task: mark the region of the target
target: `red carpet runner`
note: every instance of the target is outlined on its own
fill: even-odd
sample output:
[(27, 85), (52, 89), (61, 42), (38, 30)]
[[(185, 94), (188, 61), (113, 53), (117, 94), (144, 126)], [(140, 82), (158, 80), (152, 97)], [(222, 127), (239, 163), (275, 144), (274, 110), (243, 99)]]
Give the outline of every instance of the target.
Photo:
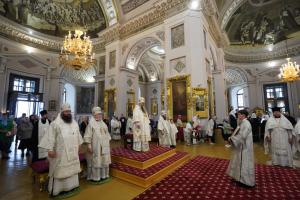
[(136, 200), (151, 199), (151, 200), (155, 199), (176, 200), (180, 199), (184, 200), (209, 199), (231, 199), (238, 200), (251, 199), (294, 200), (300, 200), (300, 170), (262, 165), (256, 165), (256, 188), (244, 188), (239, 186), (225, 174), (229, 161), (222, 159), (198, 156), (193, 159), (170, 175), (135, 198)]

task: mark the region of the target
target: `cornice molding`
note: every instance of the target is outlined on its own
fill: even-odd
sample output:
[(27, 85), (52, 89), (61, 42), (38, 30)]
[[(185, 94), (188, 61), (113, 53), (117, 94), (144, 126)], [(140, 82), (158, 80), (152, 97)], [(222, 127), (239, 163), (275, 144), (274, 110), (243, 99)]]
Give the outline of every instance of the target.
[[(286, 58), (287, 54), (286, 46), (284, 41), (280, 43), (279, 43), (274, 46), (272, 51), (268, 51), (268, 46), (261, 48), (250, 47), (246, 48), (238, 47), (231, 46), (224, 49), (225, 55), (225, 60), (227, 61), (239, 63), (245, 63), (262, 62), (269, 61), (277, 59)], [(300, 43), (299, 39), (296, 38), (288, 40), (288, 53), (289, 57), (294, 57), (300, 55)]]

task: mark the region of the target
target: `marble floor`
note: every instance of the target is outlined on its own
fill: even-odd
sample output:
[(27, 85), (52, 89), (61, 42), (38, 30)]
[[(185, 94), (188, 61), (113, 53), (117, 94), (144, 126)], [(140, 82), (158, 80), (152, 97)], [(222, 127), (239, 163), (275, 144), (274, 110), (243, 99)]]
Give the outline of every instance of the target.
[[(10, 155), (11, 158), (7, 160), (0, 159), (0, 200), (28, 200), (32, 199), (36, 200), (41, 199), (48, 199), (48, 195), (47, 192), (40, 192), (38, 186), (32, 183), (31, 174), (31, 169), (27, 166), (30, 162), (30, 158), (26, 157), (21, 158), (21, 151), (14, 149), (15, 145), (13, 143), (11, 150), (13, 151)], [(102, 185), (90, 185), (83, 179), (80, 180), (80, 193), (76, 196), (68, 199), (73, 200), (85, 199), (92, 200), (100, 199), (105, 200), (127, 200), (131, 199), (144, 191), (144, 189), (113, 177), (110, 182)], [(188, 152), (193, 156), (200, 155), (228, 159), (230, 158), (231, 148), (224, 148), (224, 144), (216, 144), (212, 145), (208, 144), (204, 144), (187, 146), (183, 144), (178, 144), (176, 150)], [(268, 158), (264, 153), (262, 144), (254, 144), (255, 160), (256, 163), (265, 164)], [(112, 147), (121, 145), (121, 142), (112, 142)]]

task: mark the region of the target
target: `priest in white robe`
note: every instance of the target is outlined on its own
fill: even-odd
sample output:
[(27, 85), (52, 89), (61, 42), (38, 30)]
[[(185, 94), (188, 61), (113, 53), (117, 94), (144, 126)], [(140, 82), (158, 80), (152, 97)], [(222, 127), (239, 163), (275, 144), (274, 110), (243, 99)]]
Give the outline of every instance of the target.
[(126, 133), (124, 134), (132, 134), (133, 122), (131, 113), (128, 117), (126, 125)]
[(254, 160), (253, 147), (252, 128), (250, 122), (247, 120), (248, 112), (249, 111), (243, 110), (238, 111), (239, 127), (239, 131), (235, 133), (229, 138), (229, 142), (231, 143), (233, 147), (232, 156), (229, 165), (227, 169), (227, 174), (235, 180), (244, 185), (252, 187), (255, 186), (255, 173)]
[(48, 118), (48, 114), (47, 110), (42, 110), (40, 113), (41, 117), (38, 122), (34, 124), (34, 126), (32, 134), (32, 146), (33, 144), (32, 153), (32, 163), (37, 162), (35, 161), (46, 159), (48, 155), (48, 150), (43, 148), (38, 148), (38, 145), (41, 141), (43, 137), (49, 129), (50, 127), (50, 121)]
[(115, 117), (117, 116), (113, 116), (111, 122), (111, 129), (112, 139), (115, 140), (120, 140), (121, 138), (120, 130), (121, 128), (121, 122)]
[(111, 137), (109, 133), (107, 125), (103, 121), (102, 111), (100, 107), (93, 107), (92, 112), (93, 116), (92, 116), (88, 125), (85, 132), (84, 138), (84, 142), (87, 143), (88, 147), (86, 155), (87, 165), (87, 179), (96, 182), (101, 182), (109, 178), (109, 164), (111, 164), (110, 143)]
[(295, 131), (294, 130), (295, 134), (295, 141), (294, 154), (296, 154), (295, 157), (296, 155), (296, 159), (300, 159), (299, 155), (300, 153), (300, 121), (299, 119), (294, 129)]
[(170, 119), (170, 133), (171, 147), (174, 148), (176, 147), (176, 138), (178, 131), (178, 130), (175, 123), (174, 123), (173, 119)]
[(159, 140), (159, 145), (162, 146), (166, 147), (170, 147), (171, 143), (171, 137), (170, 139), (171, 129), (170, 122), (167, 120), (166, 113), (163, 109), (159, 118), (159, 119), (157, 127)]
[(142, 96), (139, 99), (138, 105), (135, 106), (133, 113), (133, 128), (132, 126), (133, 134), (133, 150), (137, 151), (141, 151), (146, 152), (144, 151), (149, 151), (149, 141), (151, 141), (150, 122), (149, 117), (147, 111), (145, 107), (145, 100)]
[(48, 132), (44, 136), (41, 141), (39, 145), (40, 148), (48, 149), (49, 169), (49, 180), (48, 189), (51, 196), (56, 196), (63, 192), (67, 192), (71, 194), (76, 191), (79, 186), (79, 180), (78, 175), (81, 171), (79, 157), (79, 148), (83, 141), (79, 131), (79, 127), (76, 121), (72, 119), (71, 109), (69, 104), (63, 104), (61, 108), (61, 113), (59, 113), (57, 117), (51, 124)]
[(272, 158), (272, 164), (275, 165), (293, 167), (293, 159), (292, 146), (294, 137), (292, 136), (294, 135), (293, 131), (293, 127), (289, 120), (280, 112), (280, 108), (276, 107), (272, 109), (273, 115), (268, 120), (266, 124), (265, 130), (264, 145), (266, 154), (270, 154)]

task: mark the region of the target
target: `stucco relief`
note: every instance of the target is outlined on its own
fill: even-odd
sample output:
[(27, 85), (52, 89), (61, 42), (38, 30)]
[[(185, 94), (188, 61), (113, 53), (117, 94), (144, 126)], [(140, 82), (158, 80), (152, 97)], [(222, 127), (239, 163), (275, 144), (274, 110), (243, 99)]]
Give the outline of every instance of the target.
[(163, 41), (165, 41), (165, 32), (164, 31), (160, 31), (155, 34), (159, 37), (157, 38), (161, 39)]
[(133, 84), (133, 81), (129, 78), (127, 81), (127, 84), (130, 88)]
[(114, 78), (111, 78), (109, 82), (110, 86), (114, 86), (115, 85), (115, 81)]
[(173, 69), (179, 73), (181, 73), (184, 69), (186, 66), (186, 57), (181, 57), (179, 58), (178, 58), (170, 60), (170, 65), (172, 70)]
[(125, 3), (121, 5), (123, 13), (126, 14), (140, 6), (149, 1), (150, 0), (130, 0)]

